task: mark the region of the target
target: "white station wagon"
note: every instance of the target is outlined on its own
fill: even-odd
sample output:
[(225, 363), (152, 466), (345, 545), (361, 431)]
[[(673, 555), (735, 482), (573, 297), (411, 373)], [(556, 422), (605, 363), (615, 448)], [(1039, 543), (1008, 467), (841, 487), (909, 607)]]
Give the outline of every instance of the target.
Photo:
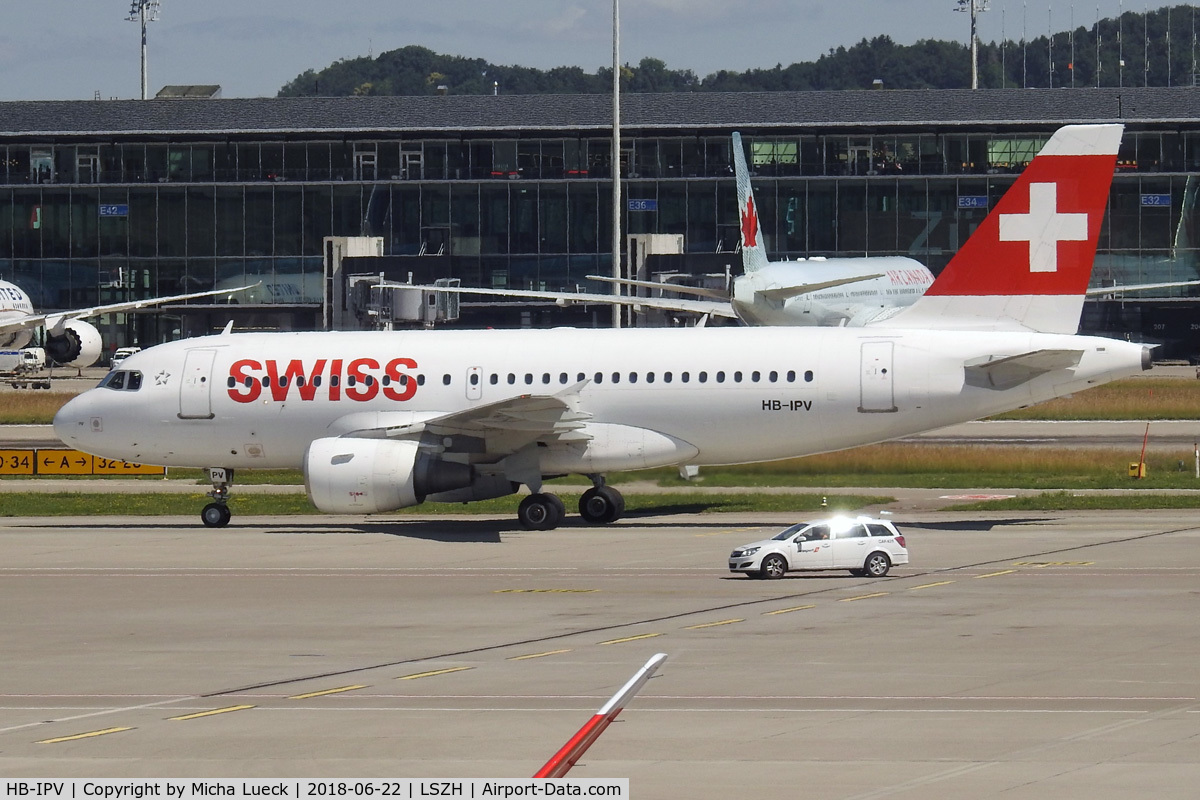
[(905, 539), (892, 522), (864, 517), (837, 517), (810, 523), (797, 523), (771, 538), (738, 547), (729, 556), (730, 572), (777, 580), (790, 571), (849, 570), (855, 577), (886, 577), (892, 565), (909, 563)]

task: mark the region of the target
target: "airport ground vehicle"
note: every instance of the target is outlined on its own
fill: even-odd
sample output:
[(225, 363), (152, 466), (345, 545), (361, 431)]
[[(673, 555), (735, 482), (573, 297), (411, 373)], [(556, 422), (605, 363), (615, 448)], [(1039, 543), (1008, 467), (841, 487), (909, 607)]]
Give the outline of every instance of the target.
[(114, 353), (110, 362), (110, 370), (116, 369), (124, 360), (135, 353), (140, 352), (143, 348), (136, 346), (118, 348)]
[(0, 377), (11, 384), (13, 388), (50, 388), (49, 378), (43, 373), (46, 363), (45, 349), (34, 347), (29, 348), (0, 350)]
[(889, 521), (865, 517), (835, 517), (810, 523), (804, 522), (792, 525), (771, 538), (738, 547), (729, 556), (729, 571), (769, 579), (778, 579), (790, 571), (849, 570), (853, 575), (861, 577), (885, 577), (894, 564), (908, 564), (909, 558), (904, 535)]

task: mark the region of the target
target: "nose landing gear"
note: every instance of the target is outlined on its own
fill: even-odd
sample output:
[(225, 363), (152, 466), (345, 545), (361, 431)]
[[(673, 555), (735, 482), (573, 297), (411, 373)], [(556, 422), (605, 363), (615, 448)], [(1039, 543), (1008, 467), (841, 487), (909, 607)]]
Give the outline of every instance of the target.
[(231, 512), (228, 508), (227, 504), (234, 471), (230, 468), (208, 468), (208, 472), (213, 488), (207, 495), (215, 501), (208, 504), (201, 510), (201, 520), (206, 527), (224, 527), (230, 522)]

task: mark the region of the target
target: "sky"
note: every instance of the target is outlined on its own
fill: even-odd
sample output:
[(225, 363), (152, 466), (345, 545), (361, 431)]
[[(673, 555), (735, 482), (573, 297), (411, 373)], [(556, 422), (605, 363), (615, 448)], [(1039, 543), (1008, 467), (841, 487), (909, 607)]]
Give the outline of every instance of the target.
[[(319, 70), (341, 59), (372, 55), (417, 44), (441, 53), (484, 59), (495, 64), (536, 67), (579, 66), (590, 72), (612, 63), (612, 3), (607, 0), (419, 0), (162, 0), (159, 20), (149, 26), (149, 95), (168, 84), (220, 84), (223, 97), (269, 97), (306, 69)], [(853, 0), (849, 3), (809, 0), (640, 0), (621, 4), (621, 62), (635, 64), (645, 57), (661, 58), (670, 69), (691, 69), (701, 77), (722, 69), (738, 71), (813, 60), (832, 49), (886, 34), (900, 45), (926, 39), (969, 41), (969, 14), (956, 12), (957, 0)], [(0, 101), (140, 98), (140, 25), (129, 21), (130, 0), (5, 0), (0, 37)], [(989, 11), (978, 16), (981, 41), (1032, 39), (1072, 27), (1091, 26), (1098, 17), (1116, 17), (1121, 10), (1139, 12), (1162, 7), (1116, 0), (1094, 0), (1086, 5), (1042, 0), (991, 0)]]

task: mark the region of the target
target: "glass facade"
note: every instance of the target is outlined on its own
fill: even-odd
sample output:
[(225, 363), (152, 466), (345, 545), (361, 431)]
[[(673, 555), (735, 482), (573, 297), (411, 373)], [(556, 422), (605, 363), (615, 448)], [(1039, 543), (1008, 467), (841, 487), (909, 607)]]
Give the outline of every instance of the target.
[[(443, 255), (465, 284), (514, 288), (575, 288), (588, 273), (611, 271), (611, 163), (608, 138), (537, 136), (453, 138), (432, 130), (422, 137), (352, 139), (223, 137), (220, 141), (106, 136), (103, 141), (21, 142), (10, 136), (0, 147), (0, 274), (26, 287), (40, 308), (51, 309), (263, 282), (275, 288), (255, 300), (267, 307), (320, 304), (321, 240), (327, 236), (381, 236), (387, 256)], [(909, 255), (939, 271), (1051, 134), (1051, 128), (1026, 133), (966, 132), (744, 135), (767, 248), (773, 257)], [(1200, 170), (1200, 129), (1126, 130), (1093, 280), (1096, 286), (1197, 279), (1195, 224), (1196, 173)], [(631, 136), (623, 139), (621, 161), (625, 199), (622, 211), (624, 233), (682, 234), (687, 253), (729, 252), (737, 247), (738, 225), (729, 135)], [(167, 323), (134, 335), (142, 341), (175, 334)]]

